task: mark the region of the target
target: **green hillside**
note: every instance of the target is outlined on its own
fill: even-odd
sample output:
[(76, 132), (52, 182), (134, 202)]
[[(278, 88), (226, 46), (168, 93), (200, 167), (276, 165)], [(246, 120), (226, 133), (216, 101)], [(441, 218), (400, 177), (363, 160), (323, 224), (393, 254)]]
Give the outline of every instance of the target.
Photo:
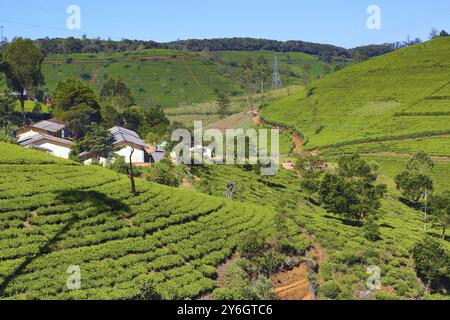
[[(424, 236), (423, 223), (423, 212), (410, 207), (400, 201), (401, 194), (396, 190), (393, 177), (403, 171), (406, 161), (372, 157), (365, 160), (376, 160), (379, 164), (380, 182), (388, 185), (388, 193), (382, 201), (379, 222), (381, 235), (378, 241), (367, 240), (362, 233), (361, 227), (353, 221), (327, 211), (319, 204), (313, 204), (305, 200), (306, 193), (301, 190), (299, 177), (294, 173), (282, 169), (277, 176), (262, 178), (258, 172), (230, 166), (212, 166), (194, 171), (200, 178), (195, 185), (197, 191), (220, 196), (225, 195), (226, 181), (235, 181), (237, 185), (235, 199), (244, 203), (251, 203), (289, 212), (289, 217), (299, 225), (324, 251), (317, 278), (319, 298), (348, 299), (359, 299), (358, 292), (366, 290), (367, 266), (373, 265), (381, 267), (382, 289), (373, 293), (377, 299), (423, 299), (426, 295), (425, 288), (416, 274), (411, 254), (413, 246)], [(442, 190), (449, 187), (448, 176), (444, 175), (450, 171), (450, 162), (437, 162), (432, 177), (438, 189)], [(439, 238), (441, 231), (437, 229), (429, 229), (427, 233)], [(336, 287), (336, 296), (326, 289), (332, 282)], [(446, 250), (450, 250), (450, 241), (443, 241)]]
[[(437, 144), (448, 149), (450, 126), (450, 62), (448, 58), (450, 53), (450, 39), (443, 37), (383, 55), (349, 67), (314, 82), (306, 89), (289, 97), (276, 101), (263, 111), (262, 116), (267, 121), (295, 128), (304, 133), (306, 138), (305, 145), (306, 149), (322, 148), (376, 141), (396, 140), (422, 137), (430, 135), (442, 135), (440, 139), (433, 140), (434, 155), (450, 154), (444, 151), (436, 151)], [(412, 149), (418, 149), (416, 140)], [(423, 145), (428, 145), (425, 139)]]
[[(159, 291), (165, 299), (177, 299), (193, 298), (210, 291), (215, 287), (216, 266), (227, 259), (233, 252), (241, 236), (252, 229), (265, 233), (272, 232), (274, 224), (274, 211), (248, 204), (230, 202), (221, 198), (215, 198), (145, 182), (139, 178), (137, 182), (138, 196), (132, 197), (129, 192), (129, 181), (127, 177), (96, 166), (87, 167), (12, 145), (0, 144), (0, 298), (17, 299), (124, 299), (136, 297), (139, 287), (138, 282), (151, 274), (157, 281)], [(71, 291), (66, 286), (68, 275), (66, 271), (71, 264), (81, 268), (81, 290)]]
[[(118, 75), (122, 77), (130, 88), (138, 104), (154, 103), (167, 107), (175, 107), (183, 105), (215, 100), (217, 91), (232, 96), (243, 94), (239, 81), (237, 64), (241, 63), (245, 57), (250, 57), (255, 60), (262, 55), (272, 64), (273, 59), (278, 56), (282, 73), (282, 79), (285, 85), (291, 85), (303, 83), (306, 74), (308, 79), (316, 79), (325, 74), (324, 65), (330, 66), (328, 71), (334, 71), (335, 64), (329, 64), (319, 61), (318, 57), (302, 53), (280, 53), (269, 51), (261, 51), (194, 53), (183, 51), (163, 49), (147, 49), (124, 52), (66, 54), (50, 55), (45, 58), (42, 68), (46, 84), (43, 89), (47, 95), (52, 95), (58, 82), (70, 78), (81, 79), (91, 83), (98, 93), (104, 80), (110, 75)], [(5, 87), (3, 74), (0, 78), (0, 87)], [(302, 68), (303, 64), (308, 64), (307, 73)]]

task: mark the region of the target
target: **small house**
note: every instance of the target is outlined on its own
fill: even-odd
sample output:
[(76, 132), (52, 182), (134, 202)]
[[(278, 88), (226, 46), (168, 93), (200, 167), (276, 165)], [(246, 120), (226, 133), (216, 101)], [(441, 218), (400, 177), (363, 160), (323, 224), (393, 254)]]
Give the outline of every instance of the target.
[(38, 133), (26, 137), (22, 137), (22, 139), (18, 141), (20, 145), (27, 148), (35, 148), (46, 152), (54, 156), (66, 159), (69, 159), (69, 156), (74, 144), (72, 141), (56, 137), (52, 135)]
[(67, 124), (65, 122), (55, 119), (49, 119), (51, 120), (46, 120), (22, 127), (16, 130), (15, 134), (17, 139), (19, 142), (23, 140), (27, 139), (35, 135), (41, 134), (42, 135), (47, 135), (59, 138), (65, 138), (69, 136), (68, 131), (66, 128)]
[(131, 162), (134, 164), (143, 164), (149, 161), (145, 161), (147, 159), (145, 150), (147, 146), (137, 133), (131, 130), (127, 129), (118, 126), (108, 129), (114, 138), (114, 143), (119, 149), (116, 154), (124, 157), (126, 162), (129, 163), (130, 161), (130, 156), (134, 148), (134, 151), (131, 157)]

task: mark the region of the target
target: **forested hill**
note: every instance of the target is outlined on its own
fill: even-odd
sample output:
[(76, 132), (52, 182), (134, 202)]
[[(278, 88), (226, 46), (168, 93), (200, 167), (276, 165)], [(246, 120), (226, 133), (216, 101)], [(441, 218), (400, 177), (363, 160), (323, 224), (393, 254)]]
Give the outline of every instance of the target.
[(370, 57), (390, 52), (396, 49), (398, 46), (394, 44), (368, 45), (352, 49), (347, 49), (327, 44), (321, 44), (295, 40), (283, 42), (283, 41), (249, 38), (237, 38), (195, 39), (183, 40), (165, 43), (160, 43), (149, 40), (134, 40), (124, 39), (119, 41), (96, 39), (89, 39), (85, 37), (81, 39), (71, 37), (67, 38), (47, 38), (35, 40), (37, 44), (45, 55), (55, 54), (92, 53), (122, 51), (128, 51), (142, 49), (171, 49), (200, 51), (204, 50), (217, 51), (253, 51), (266, 50), (284, 52), (302, 52), (320, 56), (322, 60), (329, 60), (333, 57), (351, 58), (357, 55), (363, 54)]

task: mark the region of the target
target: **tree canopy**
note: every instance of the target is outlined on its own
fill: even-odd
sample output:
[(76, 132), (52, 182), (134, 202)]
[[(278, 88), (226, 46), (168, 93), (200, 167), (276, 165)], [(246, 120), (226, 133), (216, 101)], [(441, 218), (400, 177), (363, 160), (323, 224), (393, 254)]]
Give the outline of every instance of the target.
[(41, 67), (44, 57), (42, 53), (32, 40), (28, 39), (17, 38), (3, 49), (2, 58), (2, 69), (6, 76), (6, 80), (8, 87), (14, 91), (17, 91), (20, 95), (22, 116), (25, 119), (24, 103), (25, 97), (24, 98), (25, 91), (30, 92), (36, 90), (38, 86), (44, 84), (44, 77), (41, 71)]

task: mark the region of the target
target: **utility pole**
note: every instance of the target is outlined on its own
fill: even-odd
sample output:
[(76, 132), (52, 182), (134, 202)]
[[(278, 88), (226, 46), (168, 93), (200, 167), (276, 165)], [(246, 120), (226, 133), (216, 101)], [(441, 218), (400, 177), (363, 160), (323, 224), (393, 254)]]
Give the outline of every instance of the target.
[(424, 229), (426, 233), (427, 230), (427, 206), (428, 196), (428, 192), (426, 188), (425, 191), (424, 197), (425, 199), (425, 204), (424, 221)]
[(4, 40), (4, 26), (2, 26), (4, 25), (0, 26), (0, 45), (2, 45)]
[(273, 64), (273, 74), (272, 85), (272, 89), (277, 89), (282, 87), (282, 84), (281, 79), (279, 66), (277, 57), (276, 55)]

